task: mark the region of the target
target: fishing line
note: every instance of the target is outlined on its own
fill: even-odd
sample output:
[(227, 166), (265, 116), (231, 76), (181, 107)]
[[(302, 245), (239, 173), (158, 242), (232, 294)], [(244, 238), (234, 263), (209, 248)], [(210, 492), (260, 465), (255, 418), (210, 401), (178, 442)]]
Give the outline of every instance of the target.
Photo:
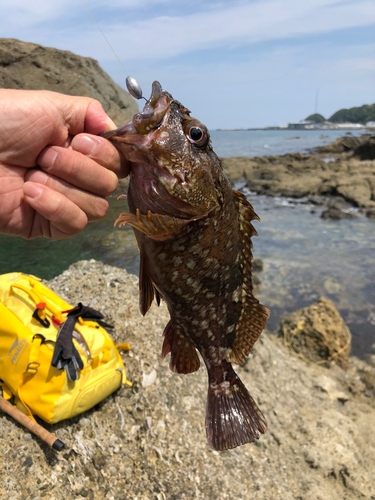
[(81, 0), (84, 5), (95, 23), (112, 51), (118, 61), (126, 74), (129, 76), (123, 65), (117, 55), (106, 37), (104, 33), (95, 19), (89, 8), (85, 2), (84, 0)]
[(120, 60), (100, 27), (92, 13), (87, 5), (84, 0), (81, 0), (90, 15), (103, 36), (125, 73), (128, 75), (126, 79), (126, 85), (129, 92), (135, 99), (144, 99), (147, 101), (142, 95), (142, 90), (137, 81), (128, 74)]

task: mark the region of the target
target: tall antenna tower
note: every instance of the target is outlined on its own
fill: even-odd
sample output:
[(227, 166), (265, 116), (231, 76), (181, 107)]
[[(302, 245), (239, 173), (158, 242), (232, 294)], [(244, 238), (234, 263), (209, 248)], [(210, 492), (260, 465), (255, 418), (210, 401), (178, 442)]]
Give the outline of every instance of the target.
[(315, 104), (315, 114), (317, 114), (318, 110), (318, 102), (319, 92), (319, 88), (316, 89)]

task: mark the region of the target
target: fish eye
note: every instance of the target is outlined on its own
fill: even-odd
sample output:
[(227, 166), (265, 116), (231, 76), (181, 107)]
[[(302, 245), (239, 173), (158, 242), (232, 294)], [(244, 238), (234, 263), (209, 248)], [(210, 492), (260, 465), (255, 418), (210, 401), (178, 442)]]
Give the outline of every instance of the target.
[(185, 131), (185, 133), (187, 137), (190, 142), (197, 145), (198, 146), (203, 146), (207, 143), (208, 135), (207, 131), (203, 125), (197, 123), (193, 124), (191, 122), (186, 126)]
[(191, 139), (195, 142), (199, 142), (203, 137), (203, 130), (198, 127), (191, 127), (188, 132)]

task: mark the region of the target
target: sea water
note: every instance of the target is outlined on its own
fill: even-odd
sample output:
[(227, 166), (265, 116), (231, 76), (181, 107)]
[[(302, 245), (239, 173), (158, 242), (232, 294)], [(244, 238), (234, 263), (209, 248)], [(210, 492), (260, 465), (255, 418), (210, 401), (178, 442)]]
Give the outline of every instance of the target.
[[(267, 329), (276, 333), (282, 317), (299, 308), (310, 305), (322, 296), (329, 298), (339, 310), (352, 332), (352, 353), (362, 358), (366, 358), (375, 353), (375, 220), (366, 218), (363, 214), (357, 213), (357, 219), (336, 221), (320, 219), (321, 208), (313, 206), (306, 200), (297, 203), (293, 200), (255, 195), (243, 189), (263, 222), (253, 222), (260, 238), (253, 238), (254, 257), (263, 259), (265, 269), (259, 275), (261, 286), (256, 296), (272, 310)], [(38, 239), (27, 241), (20, 238), (0, 235), (0, 274), (17, 271), (50, 279), (59, 274), (76, 261), (94, 259), (124, 269), (138, 275), (139, 258), (131, 227), (114, 228), (113, 223), (119, 214), (127, 210), (126, 201), (111, 197), (109, 211), (105, 218), (97, 222), (89, 224), (83, 232), (67, 240), (57, 241)], [(331, 142), (343, 132), (331, 131), (288, 131), (219, 131), (211, 133), (214, 147), (219, 156), (260, 156), (261, 144), (269, 144), (267, 154), (278, 154), (297, 151), (305, 152), (300, 146), (309, 143), (311, 148), (322, 145), (322, 141)], [(319, 138), (323, 135), (330, 135), (329, 139)], [(296, 136), (305, 138), (288, 140)]]
[[(318, 147), (328, 145), (338, 138), (343, 136), (345, 132), (338, 130), (248, 130), (232, 131), (224, 130), (220, 131), (216, 130), (210, 131), (210, 135), (214, 150), (219, 157), (232, 157), (239, 156), (252, 157), (257, 156), (280, 155), (298, 152), (305, 154)], [(362, 130), (357, 130), (345, 133), (353, 136), (358, 136), (368, 131)]]

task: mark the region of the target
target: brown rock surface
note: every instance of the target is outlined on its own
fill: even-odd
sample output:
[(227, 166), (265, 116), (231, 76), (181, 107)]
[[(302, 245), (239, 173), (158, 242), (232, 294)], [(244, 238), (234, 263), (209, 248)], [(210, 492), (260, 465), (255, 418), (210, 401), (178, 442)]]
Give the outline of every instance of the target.
[(348, 364), (348, 358), (350, 351), (350, 341), (351, 337), (349, 329), (344, 322), (341, 316), (331, 301), (323, 297), (319, 301), (308, 307), (296, 311), (284, 318), (281, 323), (279, 335), (283, 337), (285, 342), (294, 351), (310, 362), (320, 364), (325, 361), (328, 367), (333, 359), (339, 366), (346, 368)]
[(339, 220), (356, 218), (357, 217), (353, 214), (347, 213), (335, 207), (331, 207), (322, 212), (320, 217), (323, 219)]
[(354, 157), (348, 157), (344, 155), (338, 156), (335, 161), (325, 162), (319, 155), (313, 154), (306, 156), (299, 153), (294, 153), (281, 156), (258, 157), (250, 158), (241, 157), (221, 159), (224, 170), (231, 180), (245, 179), (250, 190), (260, 194), (272, 196), (284, 196), (296, 198), (309, 197), (317, 195), (328, 196), (341, 196), (353, 205), (364, 207), (375, 207), (375, 160), (367, 160), (361, 161)]
[(358, 157), (363, 160), (368, 159), (375, 159), (375, 134), (364, 134), (357, 137), (344, 136), (337, 139), (332, 143), (321, 147), (317, 148), (317, 151), (321, 153), (344, 153), (342, 152), (350, 153)]
[(78, 263), (49, 283), (52, 288), (73, 303), (81, 301), (104, 312), (108, 321), (116, 326), (115, 341), (130, 342), (132, 350), (122, 354), (133, 388), (124, 387), (91, 410), (82, 415), (48, 428), (67, 444), (64, 452), (57, 454), (5, 416), (0, 417), (0, 498), (15, 500), (31, 499), (152, 500), (230, 499), (235, 500), (345, 500), (370, 499), (375, 493), (375, 436), (373, 430), (375, 407), (373, 396), (373, 368), (366, 366), (368, 380), (365, 384), (360, 380), (362, 363), (358, 360), (345, 372), (336, 365), (329, 370), (323, 366), (307, 365), (286, 349), (279, 340), (266, 334), (261, 335), (247, 363), (237, 370), (268, 419), (269, 430), (257, 443), (221, 453), (210, 450), (206, 443), (204, 424), (207, 377), (205, 368), (192, 375), (176, 375), (169, 371), (168, 360), (161, 360), (162, 332), (169, 316), (164, 304), (159, 309), (154, 305), (143, 319), (138, 310), (138, 279), (122, 270), (91, 261)]
[(48, 90), (70, 95), (85, 96), (94, 98), (100, 101), (104, 109), (115, 123), (119, 126), (129, 121), (138, 110), (138, 105), (132, 97), (109, 77), (94, 59), (87, 57), (82, 57), (70, 52), (42, 46), (13, 39), (0, 38), (0, 88), (6, 88), (32, 90)]

